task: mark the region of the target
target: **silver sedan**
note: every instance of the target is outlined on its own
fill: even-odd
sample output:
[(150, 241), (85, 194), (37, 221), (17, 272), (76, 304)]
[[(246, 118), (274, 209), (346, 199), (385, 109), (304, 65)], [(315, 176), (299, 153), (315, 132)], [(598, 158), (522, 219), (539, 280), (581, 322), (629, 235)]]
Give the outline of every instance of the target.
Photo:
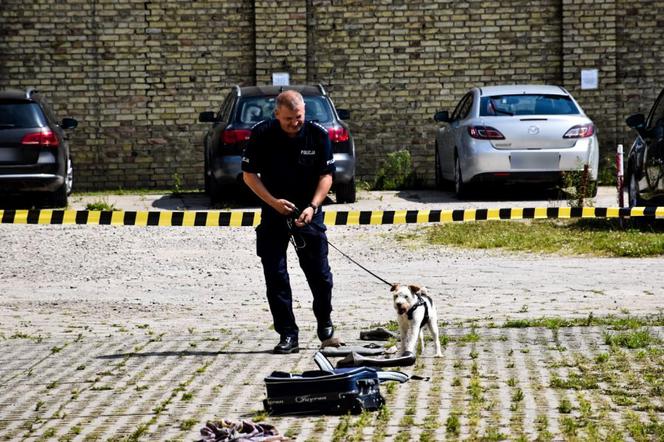
[(435, 146), (435, 161), (436, 185), (441, 186), (445, 180), (454, 182), (457, 196), (462, 197), (466, 194), (471, 184), (491, 182), (526, 182), (556, 184), (560, 182), (562, 172), (587, 170), (588, 185), (594, 196), (598, 173), (599, 149), (595, 126), (572, 96), (563, 87), (543, 85), (504, 85), (477, 88), (473, 88), (463, 96), (450, 116), (448, 111), (437, 112), (434, 119), (445, 124), (437, 130)]

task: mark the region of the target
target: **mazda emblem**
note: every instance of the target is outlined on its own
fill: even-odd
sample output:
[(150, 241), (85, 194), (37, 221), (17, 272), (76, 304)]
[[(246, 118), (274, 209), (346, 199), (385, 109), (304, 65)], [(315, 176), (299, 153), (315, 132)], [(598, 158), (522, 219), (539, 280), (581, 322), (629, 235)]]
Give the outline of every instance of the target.
[(537, 135), (539, 132), (540, 131), (538, 127), (536, 126), (530, 126), (528, 129), (528, 133), (531, 135)]

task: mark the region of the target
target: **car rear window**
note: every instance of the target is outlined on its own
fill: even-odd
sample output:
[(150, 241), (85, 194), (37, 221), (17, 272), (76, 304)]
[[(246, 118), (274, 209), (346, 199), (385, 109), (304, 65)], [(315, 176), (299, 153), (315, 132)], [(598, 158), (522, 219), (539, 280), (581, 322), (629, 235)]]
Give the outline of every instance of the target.
[[(265, 119), (273, 118), (276, 98), (275, 96), (256, 96), (252, 97), (246, 97), (241, 100), (237, 111), (238, 118), (242, 123), (249, 124), (256, 123)], [(319, 122), (320, 123), (328, 123), (333, 121), (333, 115), (329, 103), (325, 97), (321, 96), (304, 96), (305, 106), (305, 119)]]
[(30, 102), (14, 101), (2, 101), (0, 104), (0, 129), (27, 128), (33, 128), (46, 126), (46, 122), (38, 104)]
[(526, 95), (506, 95), (483, 97), (480, 100), (480, 116), (509, 116), (532, 115), (567, 115), (580, 114), (579, 110), (572, 100), (567, 96), (553, 95), (528, 94)]

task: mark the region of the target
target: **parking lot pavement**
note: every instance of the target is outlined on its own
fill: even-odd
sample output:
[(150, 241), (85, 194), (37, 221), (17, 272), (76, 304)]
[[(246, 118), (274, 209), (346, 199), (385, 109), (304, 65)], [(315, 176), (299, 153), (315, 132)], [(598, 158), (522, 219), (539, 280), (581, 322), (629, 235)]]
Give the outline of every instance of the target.
[[(274, 370), (294, 372), (316, 369), (312, 358), (317, 344), (307, 284), (291, 254), (290, 263), (302, 352), (280, 357), (269, 353), (277, 338), (270, 324), (253, 229), (110, 226), (0, 225), (4, 257), (0, 276), (0, 440), (195, 440), (207, 419), (263, 419), (299, 441), (360, 440), (372, 441), (465, 439), (598, 440), (661, 439), (664, 388), (661, 301), (664, 273), (651, 271), (664, 263), (662, 258), (643, 259), (566, 257), (405, 245), (394, 240), (394, 234), (410, 232), (419, 226), (330, 226), (329, 240), (385, 278), (427, 285), (439, 308), (444, 358), (432, 358), (430, 344), (413, 367), (403, 367), (405, 372), (431, 378), (380, 388), (388, 403), (382, 412), (356, 416), (267, 417), (261, 410), (265, 393), (263, 378)], [(334, 317), (339, 336), (348, 344), (360, 344), (359, 331), (395, 319), (388, 289), (333, 251), (329, 257), (335, 278)], [(441, 205), (445, 194), (420, 192), (366, 197), (358, 202), (374, 209), (402, 208), (404, 203)], [(135, 210), (153, 206), (155, 198), (120, 209)], [(634, 315), (639, 320), (610, 319)], [(571, 328), (561, 321), (575, 319)]]
[[(302, 441), (361, 440), (418, 440), (471, 439), (606, 440), (610, 436), (626, 441), (640, 430), (648, 437), (662, 430), (661, 376), (657, 375), (657, 366), (661, 367), (661, 344), (634, 351), (606, 346), (606, 333), (620, 333), (607, 327), (538, 328), (444, 327), (444, 358), (432, 358), (430, 343), (415, 365), (402, 370), (428, 378), (380, 388), (387, 401), (384, 412), (355, 416), (328, 416), (270, 417), (261, 412), (265, 393), (263, 378), (274, 370), (298, 372), (315, 368), (312, 356), (317, 344), (312, 326), (304, 327), (302, 353), (278, 357), (267, 353), (275, 338), (263, 325), (240, 327), (199, 327), (199, 320), (193, 318), (189, 327), (171, 327), (157, 321), (139, 322), (134, 317), (85, 319), (54, 313), (24, 323), (14, 320), (9, 328), (4, 316), (0, 346), (0, 439), (6, 440), (196, 440), (205, 421), (223, 419), (257, 419), (275, 425), (281, 432)], [(660, 326), (649, 330), (661, 334)]]
[[(460, 201), (454, 197), (452, 192), (428, 189), (420, 190), (388, 191), (358, 191), (357, 202), (350, 204), (335, 204), (333, 195), (328, 200), (327, 210), (397, 210), (431, 208), (482, 208), (505, 207), (562, 207), (570, 205), (564, 196), (551, 192), (520, 190), (509, 193), (510, 199), (506, 201), (505, 194), (479, 196), (474, 199)], [(201, 192), (191, 192), (176, 195), (162, 193), (133, 195), (73, 195), (70, 201), (70, 208), (83, 211), (89, 203), (104, 202), (120, 210), (217, 210), (238, 209), (255, 210), (259, 207), (255, 202), (241, 201), (211, 206), (209, 199)], [(592, 205), (599, 207), (614, 207), (618, 206), (616, 188), (609, 186), (600, 186), (597, 197), (592, 199)]]

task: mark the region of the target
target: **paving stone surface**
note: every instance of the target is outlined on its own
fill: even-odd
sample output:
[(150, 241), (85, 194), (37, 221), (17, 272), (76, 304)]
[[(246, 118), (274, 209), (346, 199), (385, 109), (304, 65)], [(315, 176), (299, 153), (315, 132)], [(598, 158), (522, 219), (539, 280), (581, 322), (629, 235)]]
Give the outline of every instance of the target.
[[(195, 441), (204, 422), (223, 418), (265, 420), (298, 441), (561, 440), (663, 440), (664, 361), (662, 303), (664, 281), (663, 258), (633, 259), (573, 257), (462, 250), (395, 241), (395, 235), (414, 233), (420, 226), (329, 227), (329, 240), (371, 269), (390, 280), (427, 285), (439, 308), (444, 357), (435, 359), (429, 342), (415, 365), (401, 370), (430, 379), (380, 386), (388, 404), (382, 411), (353, 416), (266, 417), (261, 403), (265, 396), (264, 377), (275, 370), (299, 372), (316, 368), (312, 357), (318, 346), (308, 290), (293, 253), (289, 260), (302, 352), (285, 356), (269, 354), (277, 339), (272, 329), (252, 229), (166, 228), (0, 225), (3, 257), (0, 269), (0, 440)], [(360, 344), (359, 331), (395, 320), (388, 288), (333, 251), (329, 254), (335, 279), (334, 316), (338, 335), (348, 344)], [(560, 322), (532, 322), (542, 318), (576, 320), (574, 327), (559, 327)], [(616, 318), (640, 318), (631, 323)]]

